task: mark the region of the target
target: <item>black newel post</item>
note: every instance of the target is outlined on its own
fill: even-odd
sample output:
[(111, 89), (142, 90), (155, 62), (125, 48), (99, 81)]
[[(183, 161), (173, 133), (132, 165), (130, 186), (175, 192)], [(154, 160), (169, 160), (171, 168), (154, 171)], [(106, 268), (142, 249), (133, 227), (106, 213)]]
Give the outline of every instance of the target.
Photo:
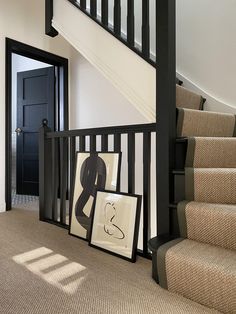
[(40, 220), (52, 219), (52, 180), (52, 147), (50, 139), (47, 139), (46, 136), (47, 132), (49, 132), (52, 130), (47, 126), (48, 122), (46, 118), (42, 120), (42, 125), (39, 130), (39, 216)]
[(57, 30), (53, 28), (52, 24), (53, 12), (53, 0), (45, 0), (45, 34), (51, 37), (54, 37), (58, 35), (58, 34)]
[(156, 90), (157, 94), (156, 101), (157, 131), (156, 150), (157, 162), (156, 166), (157, 170), (157, 235), (169, 234), (170, 230), (169, 225), (169, 204), (173, 198), (173, 191), (174, 187), (173, 182), (173, 177), (171, 172), (174, 168), (175, 142), (176, 138), (176, 87), (175, 83), (176, 71), (176, 46), (175, 39), (176, 23), (175, 0), (156, 0), (156, 49), (157, 63)]

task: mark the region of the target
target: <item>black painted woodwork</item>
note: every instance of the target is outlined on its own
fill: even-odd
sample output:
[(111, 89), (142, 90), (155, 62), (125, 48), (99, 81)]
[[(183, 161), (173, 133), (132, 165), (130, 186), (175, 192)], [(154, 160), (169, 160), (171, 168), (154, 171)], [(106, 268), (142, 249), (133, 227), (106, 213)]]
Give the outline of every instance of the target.
[(59, 179), (59, 141), (56, 137), (54, 140), (53, 138), (51, 142), (52, 146), (52, 171), (52, 219), (56, 221), (57, 221), (58, 217), (58, 199)]
[(148, 58), (150, 57), (150, 36), (149, 13), (149, 0), (142, 0), (142, 52), (145, 57)]
[(114, 151), (118, 151), (117, 152), (121, 151), (121, 134), (117, 133), (118, 134), (114, 134)]
[(84, 10), (86, 10), (86, 0), (80, 0), (80, 8)]
[(85, 140), (85, 136), (84, 135), (80, 135), (79, 138), (79, 151), (83, 152), (84, 150), (85, 152), (86, 141)]
[(96, 135), (90, 135), (90, 151), (92, 152), (96, 151)]
[[(143, 257), (150, 258), (150, 254), (148, 248), (148, 242), (150, 235), (150, 200), (151, 196), (150, 181), (151, 136), (156, 130), (156, 124), (143, 124), (139, 125), (130, 125), (106, 127), (91, 129), (83, 129), (55, 132), (50, 132), (48, 128), (44, 125), (40, 130), (40, 147), (41, 151), (40, 156), (43, 160), (40, 160), (41, 167), (43, 167), (48, 159), (51, 161), (50, 168), (46, 171), (42, 168), (42, 173), (41, 178), (44, 182), (40, 182), (41, 192), (43, 193), (40, 197), (41, 219), (62, 227), (66, 227), (66, 199), (67, 189), (70, 189), (70, 202), (69, 206), (71, 210), (72, 193), (75, 164), (76, 139), (78, 138), (79, 151), (85, 151), (86, 138), (90, 140), (89, 151), (96, 151), (96, 139), (101, 136), (101, 151), (108, 152), (108, 138), (113, 140), (112, 152), (120, 152), (122, 136), (127, 137), (128, 155), (128, 187), (127, 192), (133, 194), (135, 191), (135, 138), (137, 133), (143, 135), (143, 179), (144, 184), (143, 213), (143, 219), (144, 223), (143, 230), (143, 250), (137, 253)], [(60, 197), (60, 208), (58, 209), (56, 203), (57, 197)], [(44, 186), (48, 186), (49, 182), (51, 190), (44, 189)], [(70, 184), (68, 184), (68, 177), (70, 173)], [(45, 195), (52, 191), (52, 196)], [(61, 147), (58, 154), (58, 145)], [(58, 196), (58, 184), (60, 192)], [(118, 185), (118, 190), (121, 188)], [(43, 209), (45, 207), (45, 214)], [(67, 159), (69, 156), (69, 162)]]
[(108, 0), (101, 0), (101, 21), (103, 25), (107, 27), (108, 25)]
[[(153, 61), (153, 57), (147, 58), (143, 55), (142, 50), (138, 45), (130, 44), (127, 40), (127, 36), (121, 33), (121, 35), (116, 35), (116, 33), (114, 31), (114, 25), (109, 25), (109, 23), (103, 23), (103, 20), (98, 19), (91, 16), (90, 12), (86, 10), (75, 0), (67, 0), (71, 3), (77, 8), (79, 9), (85, 14), (89, 17), (101, 27), (105, 29), (107, 31), (112, 35), (116, 37), (116, 38), (130, 49), (137, 54), (147, 62), (154, 67), (156, 67), (156, 63), (154, 59)], [(132, 24), (131, 22), (129, 27), (133, 29), (132, 33), (130, 32), (131, 35), (133, 33), (134, 35), (134, 16), (130, 18), (133, 20)], [(131, 38), (135, 36), (130, 35)], [(113, 0), (115, 1), (117, 0)], [(130, 0), (132, 1), (134, 0)]]
[(17, 133), (17, 160), (16, 175), (17, 179), (16, 186), (16, 190), (17, 194), (32, 195), (38, 195), (39, 191), (38, 182), (39, 181), (38, 176), (38, 131), (41, 125), (41, 121), (44, 119), (48, 119), (48, 126), (54, 131), (54, 113), (55, 109), (54, 92), (54, 84), (55, 80), (54, 71), (54, 66), (40, 69), (22, 72), (17, 73), (17, 126), (21, 131), (21, 133)]
[(60, 138), (59, 142), (60, 148), (60, 223), (65, 224), (66, 224), (66, 204), (68, 185), (68, 138)]
[[(151, 202), (151, 134), (150, 132), (147, 132), (143, 133), (143, 209), (144, 207), (143, 214), (143, 225), (146, 226), (150, 226), (151, 224), (151, 210), (150, 206)], [(148, 242), (150, 238), (150, 228), (143, 228), (143, 250), (144, 254), (148, 255)]]
[(169, 223), (170, 219), (169, 210), (169, 205), (172, 201), (174, 196), (174, 179), (172, 174), (175, 164), (175, 152), (176, 130), (176, 59), (175, 36), (175, 0), (157, 0), (156, 5), (156, 54), (158, 57), (158, 64), (156, 84), (157, 95), (156, 100), (157, 129), (156, 154), (157, 158), (156, 171), (156, 176), (161, 184), (157, 184), (157, 231), (158, 235), (167, 234), (170, 232), (170, 228)]
[(175, 237), (168, 234), (164, 234), (153, 238), (149, 241), (149, 247), (152, 252), (152, 277), (158, 284), (158, 280), (157, 263), (157, 251), (159, 247), (168, 242), (174, 239)]
[(53, 0), (45, 0), (45, 34), (51, 37), (54, 37), (58, 35), (58, 33), (56, 29), (52, 27), (53, 10)]
[(101, 151), (103, 152), (107, 152), (108, 150), (108, 136), (109, 135), (105, 134), (101, 136)]
[(135, 192), (135, 133), (131, 132), (133, 133), (128, 133), (128, 193), (134, 194)]
[(121, 34), (121, 1), (119, 0), (114, 0), (114, 32), (116, 36), (120, 36)]
[(92, 17), (96, 18), (97, 16), (97, 0), (90, 0), (90, 13)]
[(57, 108), (58, 114), (56, 118), (56, 125), (58, 126), (58, 130), (68, 130), (68, 60), (62, 57), (56, 55), (31, 46), (25, 44), (8, 38), (6, 38), (5, 77), (6, 85), (5, 83), (6, 106), (6, 116), (5, 145), (5, 160), (6, 164), (5, 181), (5, 190), (6, 210), (11, 210), (12, 175), (12, 166), (11, 162), (12, 158), (12, 130), (12, 113), (11, 104), (12, 100), (11, 96), (12, 90), (12, 82), (11, 78), (12, 72), (12, 53), (14, 53), (46, 63), (50, 64), (58, 68), (58, 91), (60, 97), (57, 102), (58, 110)]
[(134, 0), (127, 0), (127, 41), (130, 46), (134, 46), (134, 32), (135, 34), (134, 27), (135, 20), (134, 13)]
[(53, 174), (52, 169), (52, 148), (51, 141), (45, 138), (46, 133), (52, 131), (47, 125), (47, 120), (42, 121), (42, 125), (39, 130), (39, 218), (43, 221), (47, 219), (49, 220), (53, 220), (53, 210), (52, 202), (53, 198), (52, 175)]

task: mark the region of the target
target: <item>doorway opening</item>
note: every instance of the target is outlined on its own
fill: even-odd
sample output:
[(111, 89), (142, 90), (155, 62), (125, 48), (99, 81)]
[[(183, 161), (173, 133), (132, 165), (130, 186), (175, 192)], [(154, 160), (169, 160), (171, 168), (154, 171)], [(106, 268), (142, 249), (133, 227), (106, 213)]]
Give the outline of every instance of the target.
[(25, 203), (38, 200), (38, 132), (43, 120), (47, 119), (49, 127), (55, 131), (59, 131), (68, 129), (68, 60), (58, 56), (24, 44), (7, 38), (6, 41), (6, 209), (9, 210), (14, 206)]

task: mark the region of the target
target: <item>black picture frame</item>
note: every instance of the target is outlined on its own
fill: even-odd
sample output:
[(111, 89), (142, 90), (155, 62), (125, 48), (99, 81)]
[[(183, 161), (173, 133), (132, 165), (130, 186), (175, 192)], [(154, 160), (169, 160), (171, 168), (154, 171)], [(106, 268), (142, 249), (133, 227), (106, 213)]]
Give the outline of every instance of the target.
[[(108, 190), (97, 190), (97, 192), (94, 201), (92, 217), (92, 224), (90, 233), (89, 238), (89, 246), (93, 247), (102, 251), (131, 262), (133, 263), (136, 262), (137, 248), (139, 230), (140, 218), (141, 210), (142, 196), (140, 195), (128, 193), (120, 192), (116, 192)], [(105, 248), (97, 245), (93, 244), (93, 235), (95, 219), (97, 201), (99, 193), (103, 193), (113, 195), (118, 195), (131, 198), (136, 198), (136, 204), (134, 221), (133, 230), (133, 236), (131, 249), (131, 253), (130, 257), (126, 256)], [(105, 229), (105, 224), (104, 227)]]
[[(69, 227), (68, 234), (75, 237), (85, 241), (89, 241), (90, 232), (91, 231), (87, 232), (87, 237), (83, 237), (77, 234), (73, 233), (71, 229), (72, 223), (73, 206), (74, 200), (74, 195), (76, 179), (76, 172), (78, 161), (78, 154), (87, 154), (92, 155), (97, 154), (95, 155), (102, 154), (116, 154), (118, 155), (118, 159), (117, 174), (116, 188), (113, 192), (118, 192), (120, 189), (120, 181), (121, 165), (122, 153), (119, 151), (104, 152), (100, 151), (95, 152), (87, 151), (82, 151), (84, 152), (77, 151), (76, 154), (75, 169), (73, 177), (73, 185), (71, 189), (71, 192), (69, 204)], [(91, 208), (91, 224), (92, 222), (92, 218), (93, 212), (94, 200), (93, 202)], [(96, 191), (95, 194), (94, 198), (95, 200), (96, 195)]]

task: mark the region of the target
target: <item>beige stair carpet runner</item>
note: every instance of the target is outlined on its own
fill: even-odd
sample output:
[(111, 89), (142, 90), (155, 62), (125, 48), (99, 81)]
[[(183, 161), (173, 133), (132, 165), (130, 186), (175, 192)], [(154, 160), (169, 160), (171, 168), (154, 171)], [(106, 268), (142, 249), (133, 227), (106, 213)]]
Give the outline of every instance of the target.
[(236, 154), (235, 121), (235, 115), (180, 108), (178, 109), (177, 132), (178, 137), (188, 137), (188, 145), (185, 167), (185, 200), (179, 203), (177, 211), (181, 237), (162, 245), (157, 252), (157, 267), (159, 283), (162, 287), (206, 306), (224, 313), (236, 314)]
[(236, 204), (236, 168), (185, 168), (185, 194), (186, 200), (192, 201), (212, 203), (231, 204)]
[(235, 132), (235, 121), (236, 123), (235, 115), (231, 114), (227, 114), (211, 112), (196, 110), (179, 108), (178, 110), (177, 131), (177, 137), (190, 137), (194, 136), (207, 137), (232, 137)]
[(210, 138), (202, 137), (189, 137), (188, 140), (188, 146), (186, 160), (186, 167), (195, 168), (236, 168), (236, 143), (235, 138), (229, 137), (230, 138), (214, 137), (208, 137)]
[(235, 313), (236, 307), (236, 253), (232, 250), (227, 250), (223, 248), (187, 239), (179, 239), (179, 243), (175, 240), (164, 245), (158, 250), (158, 256), (157, 261), (159, 280), (160, 285), (168, 290), (179, 294), (194, 301), (224, 313)]
[(202, 96), (183, 87), (179, 85), (176, 85), (176, 107), (181, 108), (186, 108), (198, 110), (202, 110), (203, 109), (204, 99)]
[(215, 204), (183, 201), (178, 204), (178, 217), (180, 232), (181, 237), (190, 239), (222, 247), (227, 249), (236, 250), (236, 205), (220, 204)]

